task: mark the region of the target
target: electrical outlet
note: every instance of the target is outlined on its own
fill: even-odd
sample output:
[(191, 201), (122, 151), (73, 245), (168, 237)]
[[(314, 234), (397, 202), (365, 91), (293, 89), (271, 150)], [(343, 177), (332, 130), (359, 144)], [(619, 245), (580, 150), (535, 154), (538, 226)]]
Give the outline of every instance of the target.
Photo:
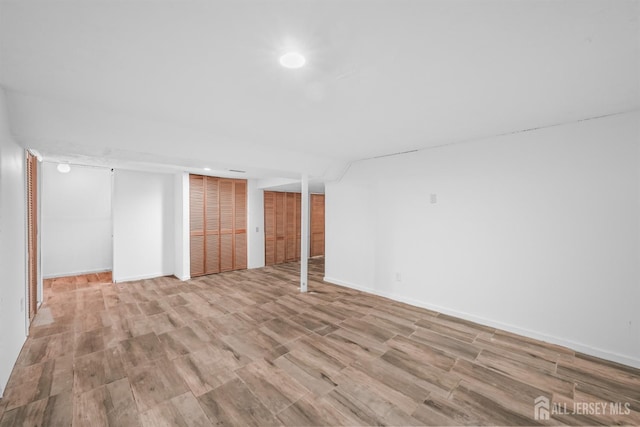
[(430, 194), (430, 203), (432, 204), (436, 204), (437, 202), (437, 194)]
[(24, 312), (24, 298), (21, 298), (20, 301), (20, 308), (21, 312)]
[(402, 280), (401, 274), (400, 273), (396, 273), (396, 280), (397, 282), (401, 282)]

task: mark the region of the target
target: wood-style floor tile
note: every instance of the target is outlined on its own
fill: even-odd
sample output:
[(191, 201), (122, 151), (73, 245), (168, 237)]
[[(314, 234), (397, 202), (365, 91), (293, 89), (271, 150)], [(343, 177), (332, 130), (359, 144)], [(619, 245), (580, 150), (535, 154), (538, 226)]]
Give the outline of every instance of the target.
[(108, 426), (108, 413), (112, 408), (111, 400), (105, 385), (91, 390), (74, 395), (73, 410), (73, 426)]
[(47, 406), (48, 398), (38, 400), (5, 412), (1, 421), (0, 422), (0, 427), (27, 426), (36, 426), (49, 425), (48, 420), (44, 420), (44, 417)]
[[(213, 347), (211, 347), (202, 351), (187, 355), (177, 358), (172, 361), (179, 374), (194, 395), (199, 396), (220, 386), (227, 382), (237, 378), (234, 369), (243, 366), (232, 357), (224, 354)], [(247, 359), (245, 363), (251, 362)]]
[(370, 387), (362, 383), (350, 382), (338, 387), (332, 394), (339, 395), (343, 398), (342, 403), (348, 399), (353, 406), (358, 408), (362, 413), (366, 413), (369, 417), (376, 418), (381, 421), (383, 425), (406, 426), (419, 425), (418, 421), (403, 411), (402, 407), (397, 405), (394, 401), (394, 396), (386, 394), (382, 394), (374, 387)]
[(477, 364), (491, 368), (496, 371), (506, 373), (514, 377), (523, 379), (527, 383), (542, 389), (548, 390), (553, 393), (569, 397), (573, 396), (574, 383), (554, 375), (532, 368), (532, 366), (509, 358), (502, 354), (495, 353), (487, 350), (483, 350), (477, 359)]
[[(295, 352), (290, 352), (281, 357), (275, 359), (273, 363), (317, 396), (325, 395), (335, 388), (337, 384), (332, 378), (331, 374), (326, 372), (323, 368), (318, 368), (317, 365), (312, 364), (307, 360), (301, 360)], [(337, 373), (332, 376), (337, 376)]]
[(251, 363), (236, 371), (237, 374), (251, 391), (261, 402), (265, 407), (271, 411), (274, 415), (288, 407), (306, 394), (309, 391), (285, 372), (279, 368), (264, 360)]
[(225, 384), (203, 395), (198, 398), (200, 404), (211, 421), (217, 425), (224, 425), (233, 426), (237, 425), (266, 426), (277, 425), (278, 423), (271, 413), (251, 392), (241, 380), (237, 379)]
[(71, 389), (52, 396), (48, 398), (43, 416), (43, 424), (54, 426), (69, 426), (72, 424), (73, 410), (73, 395)]
[(130, 367), (134, 367), (162, 357), (165, 355), (162, 345), (157, 335), (153, 333), (148, 333), (121, 342), (120, 345), (122, 356), (126, 366)]
[[(0, 426), (108, 426), (323, 425), (594, 425), (640, 425), (640, 370), (587, 356), (567, 349), (443, 314), (323, 282), (323, 259), (312, 259), (309, 266), (309, 293), (299, 293), (298, 263), (206, 276), (183, 282), (171, 277), (112, 284), (110, 275), (95, 274), (45, 280), (45, 302), (36, 317), (0, 403)], [(549, 421), (533, 419), (534, 400), (541, 395), (560, 405), (620, 402), (622, 412), (595, 414), (554, 413)]]
[(133, 368), (128, 371), (128, 376), (134, 396), (140, 411), (143, 412), (157, 405), (158, 404), (188, 391), (188, 388), (175, 366), (167, 358), (161, 358)]
[(306, 396), (300, 399), (279, 413), (277, 417), (280, 422), (284, 425), (295, 426), (326, 426), (351, 425), (353, 421), (332, 406), (326, 403), (324, 399)]
[(141, 422), (143, 427), (205, 427), (213, 425), (202, 409), (197, 400), (191, 393), (185, 393), (164, 402), (145, 412), (141, 413)]
[(171, 359), (202, 349), (206, 344), (205, 342), (200, 340), (190, 327), (185, 326), (159, 335), (159, 338), (164, 348), (167, 355)]

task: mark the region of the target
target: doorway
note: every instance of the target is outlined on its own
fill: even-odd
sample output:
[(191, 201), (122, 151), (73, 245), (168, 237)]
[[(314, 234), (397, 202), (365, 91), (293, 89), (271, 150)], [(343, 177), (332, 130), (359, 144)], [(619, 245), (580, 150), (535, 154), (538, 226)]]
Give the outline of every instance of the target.
[(44, 301), (53, 293), (74, 289), (81, 283), (110, 282), (113, 265), (112, 172), (109, 168), (45, 161), (39, 164), (41, 176), (40, 181), (40, 249), (42, 261), (40, 271), (43, 281)]

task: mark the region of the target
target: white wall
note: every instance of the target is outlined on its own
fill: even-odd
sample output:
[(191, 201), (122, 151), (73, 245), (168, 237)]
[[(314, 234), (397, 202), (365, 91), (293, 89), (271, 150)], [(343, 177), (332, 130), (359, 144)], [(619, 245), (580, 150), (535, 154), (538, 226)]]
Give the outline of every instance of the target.
[(258, 188), (258, 182), (254, 179), (250, 179), (247, 186), (248, 210), (248, 220), (247, 224), (248, 242), (247, 248), (248, 252), (247, 265), (248, 269), (255, 268), (265, 267), (264, 212), (264, 190)]
[(174, 176), (174, 215), (175, 233), (174, 237), (175, 241), (175, 264), (174, 273), (176, 277), (182, 280), (190, 280), (190, 248), (189, 209), (189, 173), (179, 173)]
[[(431, 149), (411, 154), (355, 163), (341, 182), (326, 184), (326, 280), (379, 294), (562, 345), (597, 356), (640, 367), (640, 114), (634, 113)], [(431, 194), (436, 195), (436, 203), (431, 203)]]
[(42, 189), (41, 193), (42, 207), (41, 227), (42, 237), (42, 271), (44, 278), (112, 270), (112, 264), (111, 171), (106, 168), (100, 168), (72, 165), (69, 173), (64, 174), (57, 171), (57, 163), (42, 162)]
[(0, 278), (0, 348), (0, 398), (26, 337), (25, 299), (26, 295), (26, 271), (25, 170), (24, 149), (16, 144), (10, 134), (4, 91), (0, 87)]
[(113, 189), (114, 256), (113, 271), (114, 281), (119, 282), (174, 274), (175, 255), (174, 250), (175, 212), (174, 199), (175, 175), (116, 170), (114, 174)]

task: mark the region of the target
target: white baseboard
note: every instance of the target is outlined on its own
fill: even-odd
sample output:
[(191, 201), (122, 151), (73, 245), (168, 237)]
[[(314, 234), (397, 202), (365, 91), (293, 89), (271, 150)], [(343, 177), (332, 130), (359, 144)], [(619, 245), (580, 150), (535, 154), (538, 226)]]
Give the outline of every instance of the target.
[(329, 283), (384, 297), (399, 302), (449, 315), (490, 327), (499, 329), (513, 333), (553, 344), (558, 345), (589, 355), (619, 363), (636, 368), (640, 368), (640, 359), (616, 353), (579, 343), (570, 340), (523, 328), (513, 325), (490, 319), (488, 319), (464, 312), (432, 304), (411, 298), (358, 285), (338, 279), (325, 276), (323, 280)]
[(109, 269), (99, 269), (97, 270), (88, 270), (72, 272), (59, 273), (55, 273), (43, 275), (43, 279), (53, 279), (62, 277), (79, 276), (79, 275), (92, 274), (110, 272), (113, 270)]
[(160, 273), (140, 275), (133, 276), (117, 277), (113, 276), (113, 283), (120, 283), (134, 281), (150, 279), (168, 276), (174, 275), (172, 271), (167, 273)]

